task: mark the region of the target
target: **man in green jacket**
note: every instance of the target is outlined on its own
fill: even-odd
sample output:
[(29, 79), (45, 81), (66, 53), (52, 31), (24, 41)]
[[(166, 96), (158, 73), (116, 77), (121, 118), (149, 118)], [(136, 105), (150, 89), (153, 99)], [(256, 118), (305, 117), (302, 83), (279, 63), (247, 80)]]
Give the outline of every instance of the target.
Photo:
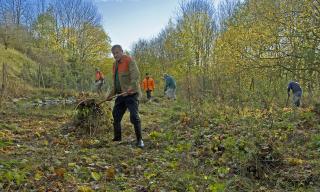
[(113, 124), (114, 128), (114, 136), (113, 141), (121, 141), (121, 121), (124, 114), (127, 109), (129, 110), (130, 114), (130, 120), (134, 127), (137, 140), (136, 146), (143, 148), (144, 144), (142, 139), (141, 128), (141, 121), (139, 115), (139, 99), (141, 92), (139, 82), (140, 73), (138, 68), (135, 62), (128, 56), (123, 54), (123, 48), (119, 45), (114, 45), (111, 50), (114, 57), (115, 61), (113, 65), (113, 87), (111, 93), (108, 95), (107, 100), (111, 100), (113, 95), (120, 94), (124, 94), (117, 97), (115, 103), (113, 110), (113, 114), (114, 122)]
[(165, 73), (164, 75), (165, 85), (164, 92), (167, 98), (176, 100), (176, 82), (173, 77)]

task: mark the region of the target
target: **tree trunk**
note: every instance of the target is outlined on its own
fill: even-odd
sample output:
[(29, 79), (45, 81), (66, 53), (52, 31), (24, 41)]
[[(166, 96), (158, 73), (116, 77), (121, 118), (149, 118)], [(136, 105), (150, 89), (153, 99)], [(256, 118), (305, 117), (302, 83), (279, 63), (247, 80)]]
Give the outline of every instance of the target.
[(7, 67), (5, 63), (3, 63), (2, 70), (2, 82), (1, 89), (0, 102), (0, 106), (2, 106), (2, 102), (4, 97), (5, 97), (5, 93), (7, 86), (7, 71), (6, 67)]

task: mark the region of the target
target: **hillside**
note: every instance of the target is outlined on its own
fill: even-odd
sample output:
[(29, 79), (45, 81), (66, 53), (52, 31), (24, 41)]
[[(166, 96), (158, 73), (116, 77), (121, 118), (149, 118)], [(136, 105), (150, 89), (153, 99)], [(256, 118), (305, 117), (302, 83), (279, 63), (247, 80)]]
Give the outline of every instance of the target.
[[(29, 58), (24, 54), (20, 53), (20, 52), (13, 49), (8, 48), (6, 51), (0, 43), (0, 65), (1, 63), (0, 71), (1, 75), (0, 82), (1, 86), (3, 83), (3, 74), (5, 77), (5, 81), (6, 92), (13, 96), (18, 96), (32, 87), (31, 79), (36, 75), (36, 71), (38, 64)], [(6, 69), (4, 74), (3, 72), (3, 68), (4, 64)]]
[(0, 63), (2, 64), (4, 63), (8, 65), (8, 76), (16, 80), (20, 78), (19, 76), (23, 73), (22, 72), (28, 68), (29, 71), (35, 73), (36, 69), (38, 64), (34, 61), (29, 58), (28, 57), (28, 56), (16, 50), (8, 48), (9, 49), (5, 50), (3, 45), (0, 44)]

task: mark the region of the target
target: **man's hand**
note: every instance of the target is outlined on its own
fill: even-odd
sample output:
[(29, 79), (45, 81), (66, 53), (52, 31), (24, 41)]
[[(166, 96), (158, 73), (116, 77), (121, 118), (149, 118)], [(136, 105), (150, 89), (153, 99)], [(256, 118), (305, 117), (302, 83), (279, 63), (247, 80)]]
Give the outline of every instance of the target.
[(126, 96), (127, 95), (131, 95), (135, 93), (133, 89), (132, 88), (128, 88)]

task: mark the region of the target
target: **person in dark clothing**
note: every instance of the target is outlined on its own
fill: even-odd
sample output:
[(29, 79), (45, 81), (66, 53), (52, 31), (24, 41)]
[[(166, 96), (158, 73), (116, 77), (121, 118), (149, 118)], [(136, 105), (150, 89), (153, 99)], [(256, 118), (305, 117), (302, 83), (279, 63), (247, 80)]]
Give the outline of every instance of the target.
[(290, 81), (288, 85), (287, 91), (288, 93), (288, 99), (290, 96), (290, 90), (292, 90), (293, 94), (293, 104), (298, 107), (301, 105), (302, 90), (301, 87), (298, 82), (292, 81)]
[(116, 98), (114, 107), (112, 112), (114, 120), (113, 127), (114, 125), (114, 136), (113, 141), (121, 141), (121, 121), (125, 112), (128, 109), (130, 113), (130, 120), (134, 127), (137, 141), (136, 145), (143, 149), (144, 145), (142, 138), (141, 129), (141, 121), (139, 115), (139, 98), (141, 94), (139, 82), (139, 78), (140, 74), (139, 70), (135, 62), (128, 56), (123, 54), (122, 46), (118, 45), (114, 45), (112, 48), (112, 53), (115, 59), (113, 67), (113, 87), (111, 93), (108, 95), (107, 100), (111, 100), (113, 95), (125, 93), (124, 94)]
[(173, 77), (165, 73), (164, 76), (165, 83), (164, 92), (165, 96), (169, 99), (173, 99), (176, 100), (176, 82)]

